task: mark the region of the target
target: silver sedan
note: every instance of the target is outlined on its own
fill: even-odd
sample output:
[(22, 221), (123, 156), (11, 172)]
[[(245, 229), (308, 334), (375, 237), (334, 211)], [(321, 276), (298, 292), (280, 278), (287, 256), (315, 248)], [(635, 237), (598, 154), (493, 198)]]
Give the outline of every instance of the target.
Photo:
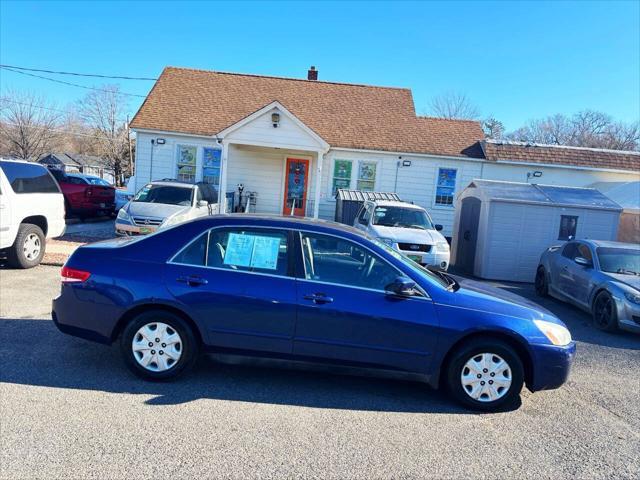
[(633, 244), (607, 241), (585, 240), (572, 240), (563, 245), (550, 247), (541, 256), (535, 279), (536, 292), (542, 296), (550, 295), (561, 300), (571, 303), (591, 313), (596, 327), (602, 330), (611, 331), (618, 329), (640, 333), (640, 246)]

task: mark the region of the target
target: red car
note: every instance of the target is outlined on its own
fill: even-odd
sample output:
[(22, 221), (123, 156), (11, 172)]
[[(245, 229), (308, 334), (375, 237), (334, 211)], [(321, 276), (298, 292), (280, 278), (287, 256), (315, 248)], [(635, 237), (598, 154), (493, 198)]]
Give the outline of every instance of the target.
[(113, 215), (115, 208), (115, 188), (105, 180), (98, 177), (80, 174), (66, 174), (61, 172), (52, 170), (59, 184), (65, 200), (65, 206), (67, 217), (71, 214), (82, 218), (106, 215)]

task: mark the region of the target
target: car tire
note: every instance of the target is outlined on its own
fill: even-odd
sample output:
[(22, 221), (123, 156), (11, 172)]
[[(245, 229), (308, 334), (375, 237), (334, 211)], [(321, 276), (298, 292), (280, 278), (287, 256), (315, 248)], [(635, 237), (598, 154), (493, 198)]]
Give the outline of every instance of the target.
[(546, 272), (544, 267), (540, 266), (537, 270), (535, 278), (535, 290), (538, 296), (542, 297), (546, 297), (549, 295), (548, 290), (548, 285)]
[(445, 376), (447, 388), (452, 397), (467, 408), (488, 412), (505, 410), (519, 406), (521, 392), (524, 382), (524, 367), (521, 359), (511, 346), (501, 340), (489, 338), (478, 338), (465, 343), (454, 352), (446, 368)]
[(42, 260), (44, 256), (46, 245), (46, 239), (42, 230), (39, 226), (32, 224), (24, 223), (19, 226), (17, 235), (13, 245), (7, 252), (7, 260), (9, 265), (14, 268), (27, 269), (37, 266)]
[(121, 352), (127, 366), (133, 373), (142, 378), (154, 381), (165, 381), (174, 379), (193, 367), (198, 357), (199, 351), (199, 344), (190, 325), (180, 317), (172, 313), (159, 310), (154, 310), (141, 313), (135, 317), (127, 324), (122, 333), (120, 343)]
[(594, 298), (592, 313), (594, 326), (601, 331), (613, 332), (618, 329), (617, 308), (614, 300), (608, 291), (602, 291)]

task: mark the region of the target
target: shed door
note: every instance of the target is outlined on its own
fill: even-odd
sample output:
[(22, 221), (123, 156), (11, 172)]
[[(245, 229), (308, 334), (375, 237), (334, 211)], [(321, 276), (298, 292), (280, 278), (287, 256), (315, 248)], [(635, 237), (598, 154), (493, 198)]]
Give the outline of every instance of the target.
[(476, 250), (480, 211), (481, 207), (481, 201), (474, 197), (468, 197), (462, 201), (460, 217), (460, 224), (458, 234), (458, 238), (456, 259), (456, 266), (462, 273), (473, 274)]

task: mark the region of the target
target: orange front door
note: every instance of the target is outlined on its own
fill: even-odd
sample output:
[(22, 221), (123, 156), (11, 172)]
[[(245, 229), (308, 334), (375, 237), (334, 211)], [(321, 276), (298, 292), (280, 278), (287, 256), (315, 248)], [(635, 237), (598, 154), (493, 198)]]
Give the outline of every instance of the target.
[(307, 191), (309, 171), (309, 160), (305, 159), (287, 158), (286, 162), (284, 196), (283, 215), (287, 215), (304, 216), (306, 207)]

